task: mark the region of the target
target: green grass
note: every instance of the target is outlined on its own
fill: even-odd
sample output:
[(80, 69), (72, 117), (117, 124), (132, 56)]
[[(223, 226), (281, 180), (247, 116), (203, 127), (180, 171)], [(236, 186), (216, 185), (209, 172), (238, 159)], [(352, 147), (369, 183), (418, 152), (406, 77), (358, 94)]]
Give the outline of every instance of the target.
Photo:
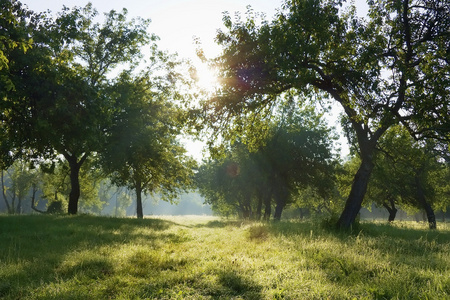
[(284, 222), (269, 224), (221, 220), (212, 218), (120, 219), (85, 216), (0, 216), (0, 298), (5, 299), (450, 299), (450, 224), (441, 224), (438, 231), (428, 231), (425, 224), (401, 223), (390, 225), (379, 223), (363, 223), (352, 235), (327, 231), (310, 222)]

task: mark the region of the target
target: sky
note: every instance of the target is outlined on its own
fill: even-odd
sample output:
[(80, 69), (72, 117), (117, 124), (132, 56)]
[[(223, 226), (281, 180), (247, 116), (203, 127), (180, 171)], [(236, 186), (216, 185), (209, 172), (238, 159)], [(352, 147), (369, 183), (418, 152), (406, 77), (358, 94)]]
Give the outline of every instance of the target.
[[(182, 58), (190, 59), (200, 72), (207, 68), (196, 55), (197, 46), (194, 42), (195, 37), (200, 40), (205, 54), (207, 58), (212, 58), (220, 54), (220, 48), (214, 41), (217, 30), (223, 27), (222, 20), (223, 12), (228, 11), (232, 16), (236, 12), (246, 13), (249, 4), (255, 12), (263, 12), (270, 21), (283, 2), (283, 0), (126, 0), (93, 0), (89, 1), (79, 0), (19, 0), (35, 12), (41, 12), (49, 10), (55, 14), (60, 11), (64, 5), (70, 8), (77, 6), (83, 7), (89, 2), (102, 14), (113, 10), (120, 11), (125, 7), (128, 11), (128, 18), (140, 17), (151, 21), (148, 31), (160, 37), (158, 47), (171, 53), (177, 53)], [(192, 141), (185, 142), (188, 151), (196, 160), (201, 160), (204, 143)], [(344, 144), (341, 153), (345, 156), (348, 152)], [(330, 123), (331, 126), (336, 126), (336, 115)], [(357, 6), (366, 1), (355, 0)], [(344, 137), (340, 143), (345, 144)]]
[(190, 58), (196, 62), (196, 46), (194, 42), (194, 37), (200, 38), (206, 55), (212, 57), (219, 54), (220, 49), (213, 41), (218, 28), (223, 28), (222, 21), (223, 12), (227, 11), (233, 14), (237, 11), (245, 12), (248, 4), (257, 12), (265, 12), (269, 20), (275, 13), (277, 8), (281, 6), (283, 0), (126, 0), (93, 0), (89, 1), (79, 0), (20, 0), (32, 10), (38, 12), (50, 10), (54, 13), (61, 11), (63, 5), (70, 7), (79, 6), (83, 7), (89, 2), (102, 14), (113, 9), (119, 11), (123, 8), (127, 8), (129, 17), (141, 17), (152, 21), (148, 30), (160, 37), (159, 47), (172, 53), (177, 52), (181, 57)]

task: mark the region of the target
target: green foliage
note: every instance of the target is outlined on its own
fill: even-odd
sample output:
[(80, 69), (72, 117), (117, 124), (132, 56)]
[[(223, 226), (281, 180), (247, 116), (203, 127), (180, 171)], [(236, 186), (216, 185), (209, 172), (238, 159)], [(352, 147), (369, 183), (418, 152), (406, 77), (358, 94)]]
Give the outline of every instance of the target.
[(125, 68), (133, 68), (135, 59), (140, 58), (140, 48), (154, 38), (145, 31), (149, 21), (139, 20), (126, 21), (126, 10), (119, 12), (112, 11), (106, 15), (104, 24), (94, 23), (97, 11), (89, 4), (85, 7), (64, 8), (60, 14), (53, 18), (44, 14), (39, 15), (28, 12), (29, 18), (23, 20), (33, 41), (32, 47), (25, 53), (16, 51), (11, 53), (9, 71), (11, 80), (15, 87), (3, 96), (4, 111), (2, 115), (3, 137), (8, 143), (4, 144), (5, 152), (12, 157), (23, 157), (40, 161), (44, 159), (54, 159), (59, 155), (64, 156), (71, 171), (70, 176), (69, 213), (77, 213), (80, 190), (78, 175), (81, 167), (89, 157), (103, 149), (104, 143), (105, 131), (111, 123), (112, 100), (107, 88), (110, 84), (109, 74), (118, 67)]
[(446, 299), (450, 294), (450, 281), (447, 276), (450, 265), (450, 228), (443, 223), (439, 232), (429, 232), (422, 223), (397, 223), (393, 225), (362, 223), (359, 230), (350, 235), (322, 229), (310, 222), (280, 222), (269, 224), (229, 221), (214, 218), (124, 219), (83, 216), (39, 216), (0, 216), (0, 239), (4, 246), (0, 248), (0, 298), (5, 299), (84, 299), (88, 298), (153, 299), (327, 299), (392, 299)]
[(349, 227), (354, 220), (362, 204), (373, 167), (373, 157), (377, 143), (388, 128), (399, 123), (407, 127), (416, 138), (430, 137), (448, 140), (449, 126), (449, 59), (448, 55), (450, 23), (448, 19), (450, 9), (446, 1), (435, 0), (431, 1), (412, 0), (392, 1), (368, 1), (370, 13), (366, 19), (358, 18), (355, 8), (351, 5), (344, 9), (341, 1), (315, 0), (287, 0), (271, 22), (261, 20), (249, 9), (244, 20), (239, 14), (234, 21), (228, 14), (224, 16), (225, 31), (219, 31), (216, 40), (223, 50), (220, 56), (213, 60), (221, 76), (222, 87), (215, 97), (203, 104), (211, 116), (205, 120), (216, 134), (221, 134), (227, 140), (251, 127), (256, 115), (265, 118), (282, 102), (287, 95), (292, 95), (302, 100), (310, 98), (317, 100), (331, 99), (342, 106), (348, 124), (349, 132), (361, 157), (361, 164), (355, 176), (347, 202), (339, 220), (339, 226)]
[[(69, 200), (68, 197), (71, 189), (70, 178), (70, 169), (66, 161), (59, 161), (58, 163), (54, 163), (50, 169), (40, 172), (39, 176), (41, 176), (43, 198), (47, 200), (48, 208), (55, 202), (62, 203), (62, 207), (67, 209)], [(99, 196), (100, 185), (103, 178), (101, 173), (92, 166), (92, 161), (89, 161), (82, 166), (79, 174), (80, 186), (80, 211), (84, 213), (90, 213), (99, 214), (106, 202), (106, 201)]]
[(16, 213), (21, 214), (23, 210), (26, 199), (33, 187), (39, 185), (40, 181), (40, 175), (38, 170), (31, 168), (25, 161), (17, 160), (6, 171), (2, 170), (1, 178), (2, 192), (2, 197), (6, 205), (8, 213), (12, 214)]
[[(332, 131), (325, 125), (320, 115), (311, 106), (295, 107), (298, 103), (293, 98), (291, 103), (287, 103), (277, 111), (270, 121), (266, 120), (254, 126), (254, 131), (239, 138), (229, 146), (224, 158), (206, 162), (199, 170), (197, 177), (198, 185), (202, 194), (213, 207), (214, 211), (222, 215), (237, 213), (242, 217), (258, 219), (262, 216), (261, 208), (265, 206), (265, 220), (270, 218), (272, 204), (276, 205), (275, 218), (279, 219), (281, 215), (281, 210), (288, 205), (295, 202), (305, 208), (318, 207), (322, 203), (332, 201), (334, 186), (334, 169), (337, 163), (331, 151), (333, 139)], [(313, 197), (300, 199), (307, 189), (314, 193)]]
[(175, 67), (174, 62), (169, 62), (165, 55), (155, 50), (154, 63), (156, 67), (134, 78), (127, 72), (122, 73), (112, 89), (112, 93), (114, 101), (113, 123), (108, 132), (105, 147), (101, 154), (101, 164), (106, 173), (111, 176), (112, 182), (120, 186), (124, 186), (136, 192), (138, 217), (143, 217), (141, 193), (148, 194), (160, 193), (165, 200), (171, 200), (177, 197), (180, 192), (186, 190), (191, 185), (192, 170), (195, 165), (194, 161), (186, 156), (186, 151), (177, 140), (184, 126), (181, 122), (184, 113), (177, 102), (178, 95), (175, 89), (177, 79), (168, 69)]
[(49, 203), (47, 210), (47, 213), (52, 214), (63, 214), (64, 212), (65, 211), (63, 202), (60, 200), (56, 200)]
[[(11, 36), (2, 37), (0, 53), (2, 84), (4, 71), (8, 73), (7, 83), (16, 87), (1, 91), (2, 103), (2, 166), (7, 166), (18, 157), (32, 160), (37, 164), (53, 160), (55, 164), (62, 156), (67, 163), (66, 177), (58, 179), (51, 197), (60, 193), (68, 197), (68, 213), (77, 214), (80, 195), (83, 199), (80, 210), (86, 212), (99, 212), (103, 203), (94, 198), (99, 180), (93, 180), (94, 185), (84, 185), (82, 173), (86, 171), (85, 164), (103, 155), (116, 163), (115, 168), (106, 167), (114, 176), (115, 182), (143, 192), (160, 192), (168, 199), (173, 199), (178, 191), (189, 184), (190, 168), (195, 164), (185, 156), (185, 151), (176, 141), (188, 116), (181, 108), (188, 85), (178, 70), (180, 63), (156, 48), (157, 37), (147, 32), (149, 21), (138, 18), (127, 21), (127, 9), (120, 12), (112, 10), (104, 16), (103, 23), (95, 23), (99, 13), (89, 3), (84, 7), (65, 8), (57, 15), (35, 14), (21, 8), (20, 3), (13, 1), (8, 4), (3, 1), (2, 6), (5, 10), (5, 17), (0, 28), (8, 34), (16, 30), (17, 41), (10, 41)], [(152, 52), (145, 70), (137, 75), (136, 68), (143, 58), (141, 50), (144, 45), (149, 46)], [(26, 53), (17, 48), (26, 48), (26, 36), (33, 45)], [(9, 63), (7, 70), (3, 66), (3, 60)], [(124, 71), (117, 76), (118, 69)]]
[(5, 93), (15, 90), (15, 85), (10, 77), (9, 68), (10, 70), (10, 65), (15, 63), (10, 61), (13, 57), (13, 53), (20, 53), (21, 55), (25, 55), (27, 50), (31, 47), (33, 41), (28, 34), (31, 27), (29, 23), (32, 16), (30, 12), (26, 10), (20, 2), (16, 0), (1, 0), (0, 5), (1, 16), (0, 23), (0, 98), (3, 99)]
[(445, 144), (439, 143), (430, 139), (419, 142), (415, 141), (404, 128), (397, 126), (389, 129), (380, 141), (379, 145), (380, 150), (377, 154), (375, 161), (376, 164), (370, 186), (368, 195), (370, 200), (375, 202), (380, 206), (388, 207), (398, 205), (405, 209), (411, 208), (418, 209), (426, 209), (425, 205), (430, 205), (435, 208), (443, 208), (447, 206), (449, 202), (449, 198), (445, 191), (448, 187), (448, 160), (449, 154)]

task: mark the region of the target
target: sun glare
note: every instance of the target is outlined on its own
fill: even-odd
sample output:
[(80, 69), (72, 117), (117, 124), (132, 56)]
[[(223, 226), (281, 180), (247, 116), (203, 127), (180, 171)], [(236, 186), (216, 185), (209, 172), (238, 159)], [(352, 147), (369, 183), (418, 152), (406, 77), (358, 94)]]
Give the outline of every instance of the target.
[(218, 78), (214, 70), (208, 66), (204, 64), (203, 64), (196, 66), (196, 74), (197, 84), (200, 89), (206, 92), (211, 93), (215, 91), (218, 87), (219, 83)]

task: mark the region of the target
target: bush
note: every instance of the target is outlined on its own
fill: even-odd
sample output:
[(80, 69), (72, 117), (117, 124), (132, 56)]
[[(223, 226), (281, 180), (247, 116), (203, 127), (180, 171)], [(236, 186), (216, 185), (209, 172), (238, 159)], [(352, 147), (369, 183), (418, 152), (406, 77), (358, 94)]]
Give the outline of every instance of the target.
[(47, 209), (47, 213), (54, 214), (63, 214), (64, 212), (63, 205), (62, 201), (54, 201), (52, 202), (51, 202)]

